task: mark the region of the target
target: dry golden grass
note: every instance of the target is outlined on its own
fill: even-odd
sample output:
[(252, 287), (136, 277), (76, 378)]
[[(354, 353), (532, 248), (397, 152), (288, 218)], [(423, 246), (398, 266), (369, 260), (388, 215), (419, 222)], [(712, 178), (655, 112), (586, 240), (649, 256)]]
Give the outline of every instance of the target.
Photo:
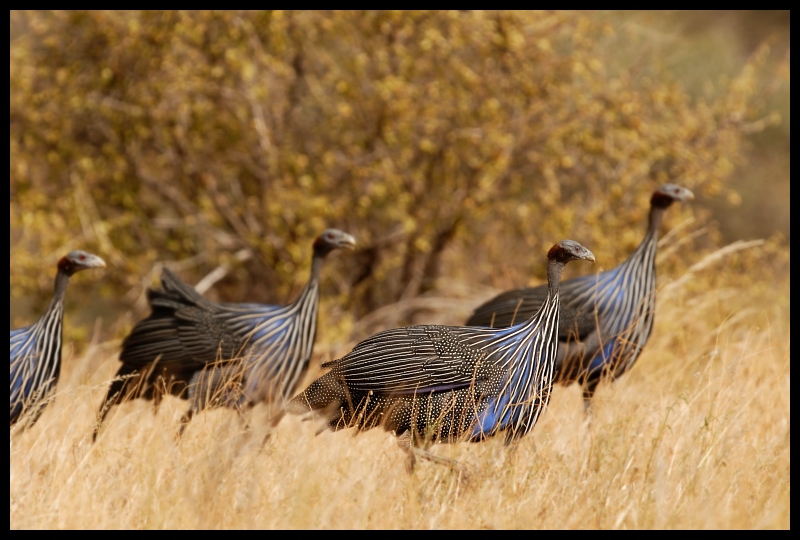
[(700, 295), (681, 287), (662, 287), (655, 332), (636, 368), (615, 384), (602, 386), (596, 398), (594, 421), (586, 426), (578, 388), (556, 387), (550, 406), (531, 435), (511, 453), (499, 439), (480, 444), (437, 445), (434, 452), (464, 462), (474, 473), (467, 481), (444, 467), (422, 461), (411, 476), (404, 471), (404, 455), (390, 434), (376, 430), (353, 437), (351, 431), (315, 435), (316, 425), (291, 416), (283, 421), (265, 448), (260, 445), (264, 431), (257, 413), (250, 432), (244, 432), (233, 411), (217, 410), (197, 416), (179, 444), (173, 438), (186, 403), (170, 398), (155, 417), (146, 402), (130, 403), (114, 410), (97, 444), (91, 444), (94, 413), (116, 368), (116, 343), (92, 346), (77, 358), (65, 353), (65, 370), (56, 400), (33, 429), (10, 436), (10, 528), (721, 528), (790, 528), (790, 345), (788, 308), (771, 308), (742, 290), (718, 289)]

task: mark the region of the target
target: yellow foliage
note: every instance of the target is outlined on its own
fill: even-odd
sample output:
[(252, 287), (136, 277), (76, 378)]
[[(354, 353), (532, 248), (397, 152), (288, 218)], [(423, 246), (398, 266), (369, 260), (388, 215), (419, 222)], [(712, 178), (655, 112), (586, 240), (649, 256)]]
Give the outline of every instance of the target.
[[(227, 300), (284, 301), (306, 281), (311, 241), (324, 227), (335, 226), (354, 234), (360, 245), (356, 256), (339, 256), (324, 272), (330, 304), (347, 306), (330, 326), (342, 328), (379, 307), (433, 290), (438, 278), (509, 287), (543, 275), (545, 249), (562, 238), (574, 238), (592, 249), (602, 267), (611, 267), (624, 258), (642, 235), (650, 192), (664, 182), (677, 182), (702, 194), (727, 193), (732, 172), (741, 162), (748, 132), (763, 114), (755, 102), (765, 50), (703, 98), (695, 97), (656, 65), (644, 71), (614, 63), (614, 39), (635, 40), (598, 17), (569, 12), (435, 11), (37, 11), (12, 13), (12, 22), (28, 29), (10, 48), (10, 162), (12, 291), (46, 295), (51, 277), (44, 271), (65, 249), (79, 247), (98, 252), (110, 263), (104, 292), (133, 300), (152, 282), (155, 263), (181, 261), (182, 277), (194, 282), (227, 260), (238, 269), (211, 292)], [(679, 256), (663, 261), (661, 271), (680, 272), (704, 252), (719, 247), (714, 228), (702, 206), (685, 206), (669, 213), (666, 229), (694, 216), (693, 229), (702, 231)], [(243, 261), (231, 256), (244, 248), (255, 255)]]

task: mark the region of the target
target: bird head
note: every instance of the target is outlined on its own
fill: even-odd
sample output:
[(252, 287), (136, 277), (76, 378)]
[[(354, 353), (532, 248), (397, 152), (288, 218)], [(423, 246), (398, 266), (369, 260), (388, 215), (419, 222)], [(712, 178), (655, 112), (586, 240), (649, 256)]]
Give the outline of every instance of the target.
[(664, 184), (653, 193), (651, 200), (651, 206), (661, 208), (667, 208), (674, 202), (683, 202), (693, 200), (694, 196), (693, 192), (687, 188), (673, 184)]
[(75, 250), (70, 252), (59, 260), (58, 265), (59, 271), (63, 272), (70, 276), (79, 271), (90, 268), (105, 268), (106, 264), (104, 260), (98, 256), (81, 250)]
[(565, 239), (554, 245), (548, 252), (548, 260), (554, 260), (558, 262), (566, 263), (573, 260), (587, 260), (595, 263), (595, 258), (592, 252), (576, 241)]
[(313, 245), (315, 253), (324, 256), (337, 249), (354, 249), (356, 244), (354, 237), (340, 230), (331, 228), (326, 230), (319, 236), (315, 240)]

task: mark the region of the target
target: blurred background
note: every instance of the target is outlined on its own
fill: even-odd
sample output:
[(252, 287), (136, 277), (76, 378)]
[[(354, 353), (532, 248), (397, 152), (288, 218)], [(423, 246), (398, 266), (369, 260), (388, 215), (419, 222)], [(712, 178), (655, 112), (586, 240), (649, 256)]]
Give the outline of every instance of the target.
[[(57, 260), (71, 249), (86, 249), (106, 259), (106, 271), (77, 274), (67, 295), (66, 337), (77, 343), (120, 339), (148, 311), (144, 294), (166, 263), (190, 283), (203, 282), (211, 299), (285, 304), (307, 281), (313, 238), (328, 226), (343, 229), (358, 239), (358, 251), (333, 255), (324, 270), (319, 340), (345, 342), (390, 326), (429, 322), (462, 324), (472, 308), (500, 290), (543, 282), (546, 249), (563, 238), (577, 239), (597, 255), (596, 268), (570, 267), (565, 277), (615, 267), (642, 240), (652, 190), (668, 181), (691, 188), (698, 198), (667, 212), (658, 267), (660, 284), (684, 278), (686, 295), (721, 287), (748, 293), (738, 302), (764, 301), (789, 318), (789, 10), (708, 12), (302, 11), (12, 11), (10, 18), (10, 296), (12, 328), (32, 322), (49, 302)], [(735, 307), (737, 294), (720, 296), (722, 314)]]

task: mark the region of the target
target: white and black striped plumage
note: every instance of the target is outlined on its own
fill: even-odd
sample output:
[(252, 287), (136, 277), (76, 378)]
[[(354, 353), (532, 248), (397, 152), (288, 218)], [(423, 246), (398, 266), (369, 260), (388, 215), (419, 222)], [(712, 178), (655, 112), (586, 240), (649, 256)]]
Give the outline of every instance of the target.
[(29, 425), (33, 425), (42, 413), (59, 378), (61, 365), (63, 310), (64, 296), (69, 279), (75, 272), (89, 268), (105, 267), (105, 262), (98, 256), (82, 251), (72, 251), (58, 261), (54, 295), (45, 313), (32, 325), (10, 331), (10, 425), (12, 426), (22, 419)]
[(281, 404), (288, 399), (307, 370), (315, 338), (321, 266), (325, 257), (334, 249), (355, 247), (353, 236), (336, 229), (327, 229), (314, 241), (310, 279), (296, 300), (285, 307), (250, 303), (216, 303), (205, 298), (167, 269), (162, 270), (161, 288), (148, 290), (148, 299), (152, 309), (151, 315), (137, 324), (123, 342), (120, 357), (122, 364), (101, 408), (97, 430), (111, 407), (120, 400), (139, 397), (154, 399), (157, 406), (163, 391), (191, 401), (191, 414), (209, 405), (221, 405), (239, 408), (260, 402)]
[[(664, 212), (673, 202), (692, 200), (694, 196), (690, 190), (673, 184), (665, 184), (652, 194), (648, 229), (640, 245), (623, 263), (602, 273), (565, 280), (561, 285), (562, 315), (559, 330), (559, 347), (556, 364), (556, 382), (566, 384), (577, 382), (583, 386), (585, 407), (590, 408), (592, 397), (600, 381), (607, 377), (616, 378), (629, 370), (641, 353), (651, 333), (654, 321), (656, 273), (655, 264), (659, 228)], [(529, 316), (540, 306), (547, 294), (546, 285), (507, 291), (478, 307), (467, 321), (468, 325), (506, 327)]]
[(565, 239), (548, 252), (548, 280), (550, 287), (546, 302), (527, 320), (513, 327), (500, 329), (430, 325), (420, 325), (383, 331), (361, 342), (346, 356), (326, 364), (330, 371), (316, 380), (290, 402), (287, 411), (297, 414), (314, 411), (323, 417), (331, 429), (354, 427), (363, 430), (380, 426), (399, 435), (411, 435), (416, 445), (431, 442), (479, 441), (503, 432), (509, 442), (523, 436), (532, 429), (548, 401), (552, 382), (559, 312), (558, 286), (563, 266), (570, 260), (595, 260), (591, 252), (576, 242)]

